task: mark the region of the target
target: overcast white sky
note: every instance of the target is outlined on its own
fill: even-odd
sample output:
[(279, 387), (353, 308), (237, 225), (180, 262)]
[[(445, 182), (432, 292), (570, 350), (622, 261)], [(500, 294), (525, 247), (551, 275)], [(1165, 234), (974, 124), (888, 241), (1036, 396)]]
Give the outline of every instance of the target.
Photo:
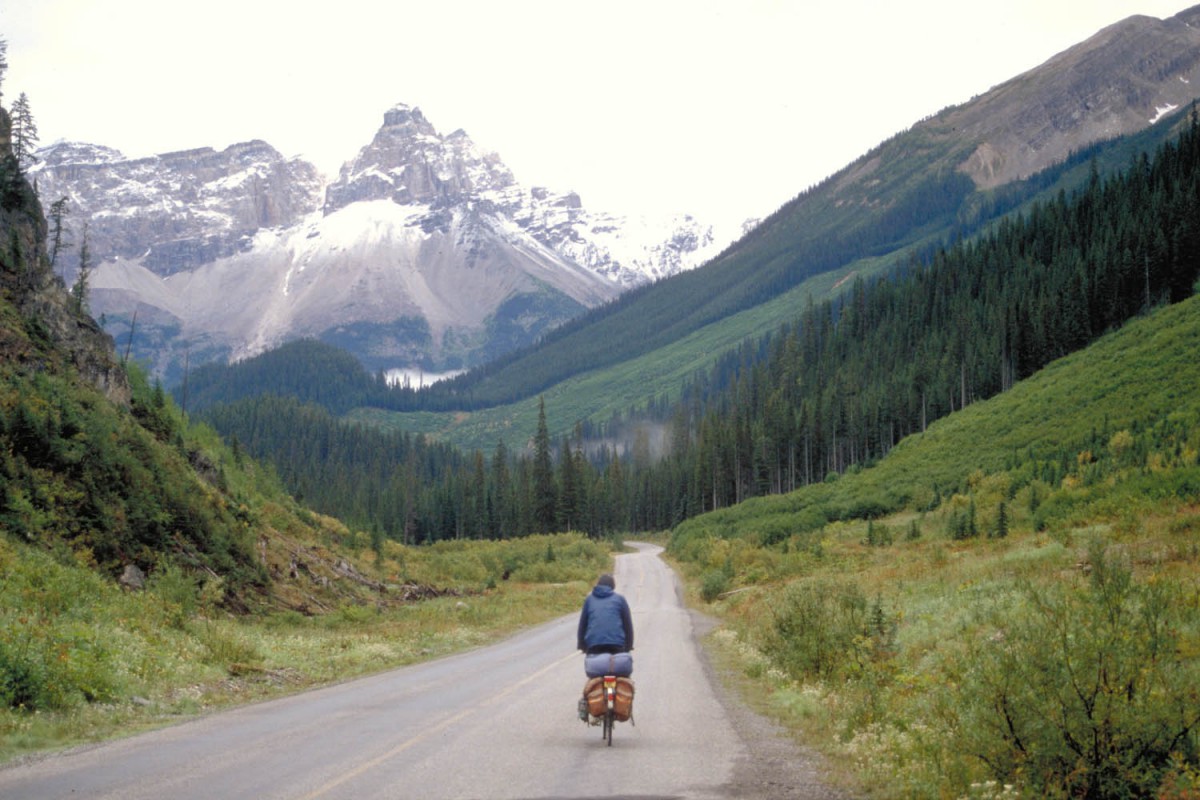
[(286, 155), (304, 155), (331, 175), (373, 138), (385, 111), (400, 101), (420, 108), (443, 135), (462, 127), (482, 149), (496, 151), (523, 184), (578, 191), (589, 208), (616, 211), (686, 211), (712, 221), (737, 221), (769, 212), (901, 129), (1025, 71), (1133, 13), (1166, 18), (1192, 5), (1195, 0), (1006, 0), (985, 4), (952, 0), (795, 0), (610, 0), (588, 3), (561, 0), (342, 0), (314, 3), (278, 0), (1, 0), (0, 35), (10, 43), (3, 105), (27, 93), (43, 146), (61, 138), (108, 145), (130, 157), (262, 138)]

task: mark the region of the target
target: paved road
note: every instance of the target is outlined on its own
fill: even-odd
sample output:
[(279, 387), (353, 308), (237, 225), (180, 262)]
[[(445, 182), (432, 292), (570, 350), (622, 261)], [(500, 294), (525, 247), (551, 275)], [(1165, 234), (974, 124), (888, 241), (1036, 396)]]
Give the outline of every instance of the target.
[(400, 798), (427, 800), (593, 798), (813, 798), (833, 796), (813, 776), (810, 766), (777, 738), (760, 730), (747, 737), (744, 709), (730, 715), (707, 677), (696, 645), (692, 617), (680, 603), (675, 576), (658, 556), (661, 548), (640, 544), (637, 551), (617, 557), (616, 586), (631, 603), (636, 631), (634, 724), (619, 723), (608, 748), (597, 729), (579, 721), (575, 706), (584, 681), (581, 655), (574, 650), (576, 617), (566, 617), (491, 647), (275, 701), (260, 703), (139, 736), (0, 770), (0, 799), (52, 798), (286, 798), (290, 800)]

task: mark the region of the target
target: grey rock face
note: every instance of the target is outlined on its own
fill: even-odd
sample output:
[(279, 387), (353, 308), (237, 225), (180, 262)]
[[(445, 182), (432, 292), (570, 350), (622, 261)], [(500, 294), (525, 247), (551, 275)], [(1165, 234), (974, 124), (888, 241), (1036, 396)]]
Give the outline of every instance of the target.
[(232, 145), (222, 151), (203, 148), (129, 160), (113, 149), (78, 143), (59, 143), (38, 151), (39, 160), (31, 171), (44, 205), (66, 196), (75, 228), (87, 221), (89, 246), (96, 262), (134, 258), (157, 275), (165, 276), (188, 270), (247, 248), (257, 230), (295, 224), (313, 209), (323, 185), (315, 166), (298, 159), (286, 159), (265, 142), (255, 141)]
[(497, 155), (482, 153), (462, 129), (442, 138), (419, 110), (399, 104), (384, 115), (384, 123), (370, 144), (362, 149), (356, 158), (344, 166), (338, 179), (327, 190), (324, 210), (327, 215), (353, 202), (386, 199), (401, 205), (424, 204), (434, 206), (444, 206), (462, 202), (471, 196), (504, 189), (515, 184), (513, 176)]
[(948, 127), (957, 136), (977, 146), (959, 167), (982, 188), (990, 188), (1030, 176), (1095, 141), (1133, 133), (1157, 121), (1165, 114), (1188, 105), (1200, 92), (1200, 5), (1164, 21), (1146, 16), (1134, 16), (1110, 26), (1032, 70), (1002, 84), (972, 102), (940, 113), (930, 124)]
[[(496, 154), (483, 151), (461, 129), (443, 137), (417, 108), (399, 105), (385, 112), (380, 130), (328, 187), (308, 162), (285, 158), (261, 140), (234, 145), (220, 151), (204, 148), (130, 160), (110, 148), (62, 142), (40, 151), (36, 173), (44, 206), (66, 196), (76, 244), (86, 221), (93, 262), (100, 264), (91, 283), (93, 307), (108, 318), (111, 331), (163, 374), (178, 372), (182, 358), (206, 359), (249, 356), (297, 336), (314, 336), (345, 346), (374, 368), (411, 366), (456, 368), (477, 364), (529, 343), (549, 329), (635, 285), (696, 266), (718, 248), (713, 230), (688, 216), (647, 222), (587, 210), (577, 193), (522, 187)], [(71, 280), (69, 255), (63, 277)]]

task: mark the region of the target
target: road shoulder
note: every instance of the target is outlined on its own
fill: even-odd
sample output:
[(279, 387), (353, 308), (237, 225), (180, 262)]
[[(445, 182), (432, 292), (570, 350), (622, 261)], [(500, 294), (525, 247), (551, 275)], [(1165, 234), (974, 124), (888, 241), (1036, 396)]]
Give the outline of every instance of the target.
[(824, 773), (823, 759), (819, 753), (798, 743), (782, 725), (755, 711), (739, 696), (738, 678), (716, 662), (705, 638), (719, 625), (719, 621), (694, 609), (689, 609), (695, 637), (705, 672), (738, 736), (745, 745), (746, 755), (735, 764), (734, 776), (728, 788), (729, 797), (741, 800), (848, 800), (852, 795), (830, 784)]

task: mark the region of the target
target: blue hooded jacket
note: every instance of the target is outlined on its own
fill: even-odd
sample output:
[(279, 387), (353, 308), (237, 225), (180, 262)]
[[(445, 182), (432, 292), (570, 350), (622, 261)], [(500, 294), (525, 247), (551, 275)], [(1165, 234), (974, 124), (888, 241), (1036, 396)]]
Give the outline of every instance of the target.
[(578, 649), (588, 652), (626, 652), (632, 650), (634, 639), (631, 613), (627, 601), (611, 587), (603, 584), (597, 584), (585, 600), (580, 617), (578, 629)]

